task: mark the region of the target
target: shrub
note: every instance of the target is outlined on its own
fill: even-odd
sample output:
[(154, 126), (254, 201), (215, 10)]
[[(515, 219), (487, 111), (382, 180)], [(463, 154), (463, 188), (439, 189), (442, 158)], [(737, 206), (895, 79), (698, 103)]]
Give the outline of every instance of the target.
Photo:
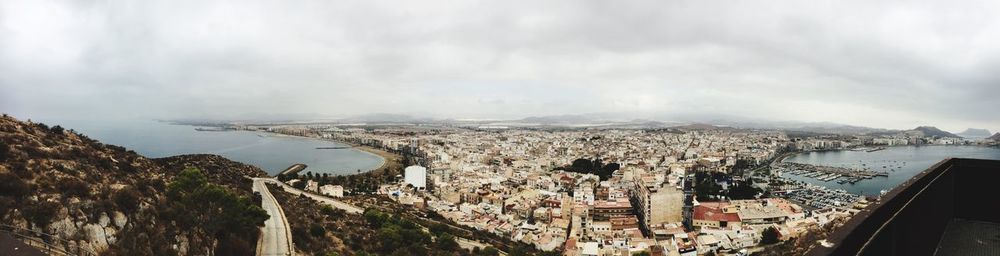
[(64, 128), (59, 125), (55, 125), (49, 129), (50, 131), (51, 132), (57, 134), (63, 134), (64, 130)]
[(7, 159), (10, 151), (9, 146), (5, 144), (1, 144), (3, 145), (0, 145), (0, 162), (6, 162)]
[(435, 245), (438, 250), (447, 251), (457, 251), (460, 247), (453, 235), (445, 233), (437, 238)]
[(31, 193), (30, 185), (25, 182), (18, 176), (12, 173), (0, 173), (0, 196), (5, 196), (12, 197), (19, 200), (23, 197)]
[(324, 236), (326, 231), (323, 227), (318, 224), (314, 223), (313, 222), (310, 226), (309, 232), (312, 236), (316, 237), (320, 237)]
[(342, 217), (347, 213), (343, 210), (334, 208), (329, 205), (324, 204), (321, 208), (320, 212), (329, 217), (333, 218), (337, 218)]
[(125, 187), (113, 193), (112, 198), (115, 205), (124, 212), (131, 213), (138, 209), (140, 201), (140, 194), (135, 188), (131, 187)]
[(44, 227), (51, 223), (53, 219), (58, 212), (58, 207), (60, 206), (58, 203), (46, 201), (40, 201), (33, 203), (24, 208), (24, 213), (27, 217), (29, 222), (33, 224), (38, 227)]
[(74, 197), (82, 198), (90, 195), (90, 190), (89, 186), (85, 183), (77, 179), (69, 179), (61, 182), (61, 187), (65, 196)]

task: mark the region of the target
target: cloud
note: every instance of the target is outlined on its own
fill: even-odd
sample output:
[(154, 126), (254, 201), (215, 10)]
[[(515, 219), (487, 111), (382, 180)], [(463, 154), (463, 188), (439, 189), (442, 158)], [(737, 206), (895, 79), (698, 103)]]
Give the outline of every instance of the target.
[(377, 112), (420, 113), (437, 117), (498, 118), (599, 112), (742, 116), (775, 120), (829, 121), (896, 129), (931, 123), (953, 131), (975, 126), (1000, 131), (997, 65), (1000, 55), (1000, 20), (996, 3), (963, 2), (927, 3), (904, 1), (857, 1), (801, 2), (645, 1), (608, 3), (596, 1), (458, 1), (295, 1), (245, 1), (238, 4), (222, 1), (128, 1), (62, 2), (14, 0), (0, 4), (0, 111), (29, 116), (228, 117), (252, 113), (316, 113), (333, 117)]

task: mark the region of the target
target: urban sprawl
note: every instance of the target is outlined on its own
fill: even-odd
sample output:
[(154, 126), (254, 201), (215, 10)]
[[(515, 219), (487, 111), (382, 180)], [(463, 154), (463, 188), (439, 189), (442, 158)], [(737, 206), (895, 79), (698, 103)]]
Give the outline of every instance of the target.
[[(542, 250), (561, 250), (566, 255), (629, 255), (646, 251), (652, 255), (749, 254), (777, 241), (791, 239), (851, 216), (876, 199), (783, 178), (781, 173), (807, 174), (818, 179), (850, 182), (881, 175), (877, 172), (786, 163), (780, 160), (796, 152), (824, 150), (877, 150), (884, 146), (907, 144), (959, 144), (972, 142), (951, 138), (930, 138), (900, 135), (862, 136), (792, 136), (781, 131), (735, 129), (718, 127), (697, 127), (658, 129), (539, 129), (496, 127), (468, 127), (329, 125), (283, 125), (279, 126), (244, 126), (240, 128), (322, 138), (368, 146), (408, 156), (409, 165), (395, 183), (381, 185), (376, 191), (406, 206), (435, 212), (459, 224), (533, 245)], [(319, 186), (310, 180), (307, 189), (338, 197), (345, 195), (344, 188), (336, 185)]]

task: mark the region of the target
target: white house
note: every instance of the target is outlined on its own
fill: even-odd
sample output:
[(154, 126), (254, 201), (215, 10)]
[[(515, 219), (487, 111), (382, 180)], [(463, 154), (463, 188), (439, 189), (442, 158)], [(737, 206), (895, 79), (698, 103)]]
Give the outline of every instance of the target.
[(343, 197), (344, 193), (344, 189), (342, 186), (338, 185), (324, 185), (319, 187), (319, 189), (320, 193), (326, 195), (337, 198), (342, 197)]

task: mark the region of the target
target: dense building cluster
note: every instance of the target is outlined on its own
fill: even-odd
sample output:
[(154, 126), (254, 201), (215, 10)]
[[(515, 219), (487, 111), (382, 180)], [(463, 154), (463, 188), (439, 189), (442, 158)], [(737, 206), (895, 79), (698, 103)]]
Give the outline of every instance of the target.
[(761, 249), (761, 245), (795, 238), (810, 230), (852, 215), (869, 203), (870, 198), (782, 177), (782, 173), (812, 171), (820, 179), (844, 178), (849, 182), (858, 175), (880, 175), (876, 173), (846, 173), (840, 169), (818, 166), (807, 168), (779, 161), (790, 153), (821, 150), (842, 150), (875, 151), (891, 145), (912, 144), (968, 144), (982, 142), (928, 134), (938, 130), (925, 127), (903, 132), (867, 135), (790, 135), (783, 131), (742, 129), (694, 125), (681, 128), (643, 129), (463, 127), (424, 125), (316, 125), (269, 127), (269, 131), (319, 137), (379, 148), (404, 155), (410, 165), (396, 183), (382, 185), (377, 191), (401, 203), (435, 212), (456, 223), (533, 245), (542, 250), (559, 250), (568, 255), (618, 255), (642, 252), (667, 255), (690, 255), (712, 253), (746, 253)]
[[(692, 186), (695, 172), (722, 173), (750, 181), (755, 178), (736, 171), (763, 168), (778, 155), (803, 143), (802, 139), (789, 139), (783, 132), (728, 129), (644, 130), (585, 129), (581, 130), (432, 128), (406, 127), (354, 128), (350, 127), (316, 128), (322, 137), (383, 148), (409, 155), (412, 163), (426, 167), (426, 190), (408, 171), (398, 184), (383, 185), (379, 190), (405, 204), (426, 208), (460, 224), (534, 245), (541, 250), (561, 250), (570, 255), (602, 255), (644, 252), (685, 255), (721, 251), (737, 251), (759, 246), (765, 229), (774, 228), (782, 239), (792, 238), (809, 226), (829, 222), (830, 212), (822, 216), (811, 213), (819, 210), (849, 214), (853, 200), (841, 205), (808, 204), (812, 201), (769, 198), (699, 202), (694, 199)], [(600, 170), (613, 169), (610, 176), (601, 175)], [(826, 144), (819, 138), (805, 143)], [(767, 183), (756, 182), (758, 186), (768, 189)], [(794, 192), (779, 195), (800, 195)]]

